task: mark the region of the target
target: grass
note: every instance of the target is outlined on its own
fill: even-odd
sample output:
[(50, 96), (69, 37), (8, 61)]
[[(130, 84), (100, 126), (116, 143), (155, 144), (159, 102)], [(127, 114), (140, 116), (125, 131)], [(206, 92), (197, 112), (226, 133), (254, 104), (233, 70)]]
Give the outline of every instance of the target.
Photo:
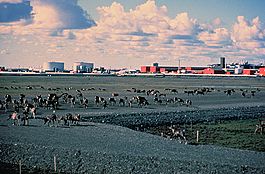
[(255, 128), (258, 123), (258, 119), (250, 119), (246, 120), (242, 120), (224, 121), (222, 123), (212, 124), (197, 124), (187, 129), (188, 137), (192, 142), (196, 143), (196, 131), (193, 130), (199, 130), (200, 132), (199, 144), (210, 144), (227, 147), (234, 148), (249, 150), (260, 151), (265, 152), (265, 134), (261, 135), (260, 133), (254, 134)]
[[(222, 121), (221, 123), (200, 123), (193, 125), (181, 125), (181, 127), (186, 127), (186, 136), (188, 140), (189, 144), (202, 145), (214, 145), (232, 148), (257, 151), (265, 152), (265, 132), (261, 135), (260, 133), (254, 134), (255, 128), (258, 123), (258, 119), (249, 119), (245, 120)], [(168, 131), (168, 126), (162, 126), (158, 128), (147, 128), (147, 131), (154, 134), (161, 135), (161, 131), (162, 132), (168, 135), (171, 131)], [(199, 132), (199, 141), (197, 144), (196, 140), (197, 134), (197, 129)]]

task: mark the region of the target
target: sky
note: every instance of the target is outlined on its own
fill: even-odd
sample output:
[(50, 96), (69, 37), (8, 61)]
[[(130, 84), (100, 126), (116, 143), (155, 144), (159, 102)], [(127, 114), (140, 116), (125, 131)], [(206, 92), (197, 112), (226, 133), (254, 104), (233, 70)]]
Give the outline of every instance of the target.
[(183, 66), (203, 66), (219, 62), (220, 57), (226, 57), (228, 63), (246, 61), (257, 64), (265, 62), (265, 15), (264, 11), (265, 1), (261, 0), (242, 0), (238, 1), (224, 0), (132, 0), (44, 0), (0, 0), (0, 66), (11, 67), (26, 67), (41, 68), (44, 62), (51, 61), (64, 61), (66, 68), (71, 69), (73, 63), (78, 61), (91, 62), (97, 67), (103, 66), (107, 68), (138, 68), (142, 65), (151, 65), (154, 61), (165, 66), (177, 66), (180, 59)]

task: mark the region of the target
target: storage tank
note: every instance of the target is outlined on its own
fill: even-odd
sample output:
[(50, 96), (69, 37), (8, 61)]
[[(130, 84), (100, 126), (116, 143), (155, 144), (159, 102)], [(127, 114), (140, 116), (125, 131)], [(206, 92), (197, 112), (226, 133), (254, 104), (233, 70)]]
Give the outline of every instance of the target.
[(92, 72), (94, 68), (94, 64), (93, 63), (79, 62), (75, 62), (73, 66), (73, 71), (79, 73), (88, 73)]
[(46, 71), (54, 71), (52, 72), (64, 71), (64, 63), (62, 62), (45, 62), (43, 65), (43, 70)]
[(235, 69), (235, 74), (242, 74), (243, 72), (243, 70), (244, 68), (240, 66), (236, 66)]

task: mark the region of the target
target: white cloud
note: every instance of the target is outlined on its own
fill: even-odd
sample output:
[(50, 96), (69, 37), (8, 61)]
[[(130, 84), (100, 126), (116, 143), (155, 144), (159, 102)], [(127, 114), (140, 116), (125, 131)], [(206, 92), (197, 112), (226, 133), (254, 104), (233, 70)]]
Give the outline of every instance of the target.
[(210, 32), (208, 31), (200, 32), (202, 33), (198, 34), (198, 39), (204, 42), (206, 45), (211, 46), (226, 46), (231, 44), (231, 40), (229, 31), (225, 28), (217, 28)]
[(231, 37), (236, 46), (240, 47), (241, 48), (248, 49), (264, 47), (265, 35), (264, 29), (261, 28), (259, 17), (254, 18), (251, 23), (244, 18), (244, 16), (238, 16), (237, 21), (233, 26), (232, 33)]
[(192, 35), (197, 33), (200, 27), (198, 26), (200, 25), (196, 23), (198, 22), (194, 19), (189, 18), (188, 13), (181, 13), (177, 15), (176, 18), (170, 21), (170, 26), (176, 34), (185, 35)]
[(94, 21), (90, 19), (89, 18), (84, 10), (77, 4), (77, 0), (56, 0), (58, 1), (50, 0), (32, 0), (31, 3), (33, 7), (34, 19), (34, 23), (35, 23), (37, 27), (45, 28), (68, 29), (81, 29), (88, 28), (94, 25), (95, 25)]
[[(78, 5), (77, 0), (55, 0), (57, 1), (51, 0), (31, 0), (30, 3), (23, 4), (24, 6), (28, 5), (32, 10), (32, 18), (26, 19), (21, 19), (16, 21), (12, 21), (8, 23), (0, 24), (0, 33), (24, 34), (38, 34), (38, 35), (43, 33), (47, 35), (51, 35), (58, 30), (71, 29), (85, 29), (94, 26), (95, 22), (91, 19), (89, 17), (85, 11)], [(10, 18), (20, 11), (16, 12), (6, 11)], [(17, 4), (18, 8), (22, 4)]]
[[(98, 7), (99, 19), (96, 26), (88, 28), (88, 24), (95, 24), (92, 20), (84, 18), (86, 16), (85, 11), (78, 6), (76, 1), (60, 0), (56, 1), (52, 0), (32, 1), (34, 16), (33, 20), (23, 20), (10, 23), (7, 25), (0, 25), (0, 33), (6, 35), (27, 36), (26, 40), (20, 38), (19, 42), (22, 46), (24, 43), (28, 49), (31, 46), (38, 50), (38, 55), (42, 61), (51, 57), (55, 57), (63, 59), (67, 62), (82, 61), (87, 57), (88, 61), (92, 61), (99, 65), (115, 67), (129, 65), (137, 67), (143, 64), (150, 64), (155, 61), (170, 65), (176, 65), (177, 59), (182, 58), (185, 65), (204, 65), (217, 61), (220, 56), (246, 58), (256, 56), (265, 57), (264, 48), (264, 30), (258, 17), (249, 22), (243, 17), (238, 17), (237, 22), (233, 25), (232, 30), (222, 27), (223, 23), (220, 18), (216, 18), (208, 24), (204, 24), (192, 18), (185, 12), (178, 14), (173, 19), (167, 15), (167, 6), (157, 6), (154, 0), (149, 0), (133, 9), (126, 11), (121, 3), (114, 2), (111, 6)], [(34, 38), (37, 40), (31, 43), (29, 37)], [(37, 41), (38, 45), (30, 45), (36, 43)]]

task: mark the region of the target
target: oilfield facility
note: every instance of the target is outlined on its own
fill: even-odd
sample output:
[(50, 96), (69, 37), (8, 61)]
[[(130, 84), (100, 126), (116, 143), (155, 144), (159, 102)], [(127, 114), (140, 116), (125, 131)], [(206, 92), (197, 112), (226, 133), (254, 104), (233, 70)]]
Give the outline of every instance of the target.
[(130, 69), (126, 68), (118, 69), (107, 69), (103, 67), (95, 68), (94, 63), (82, 62), (74, 62), (71, 70), (65, 69), (64, 62), (58, 62), (54, 61), (48, 62), (44, 62), (42, 68), (38, 69), (22, 68), (16, 68), (6, 69), (4, 66), (0, 67), (0, 75), (37, 75), (102, 75), (125, 76), (172, 76), (185, 75), (218, 76), (265, 76), (265, 64), (258, 64), (260, 65), (251, 64), (248, 62), (236, 63), (232, 63), (226, 64), (226, 57), (221, 57), (220, 62), (216, 64), (212, 64), (205, 66), (181, 66), (179, 61), (179, 66), (160, 66), (159, 63), (154, 63), (150, 66), (140, 66), (140, 69)]
[(220, 58), (220, 63), (218, 64), (213, 64), (206, 66), (200, 66), (186, 67), (180, 66), (180, 62), (178, 67), (165, 66), (161, 66), (160, 67), (158, 63), (155, 63), (151, 66), (141, 66), (141, 73), (152, 73), (173, 74), (204, 74), (209, 75), (213, 74), (234, 75), (256, 75), (265, 76), (265, 65), (259, 65), (249, 64), (248, 62), (240, 63), (236, 63), (226, 64), (226, 60), (224, 56)]

